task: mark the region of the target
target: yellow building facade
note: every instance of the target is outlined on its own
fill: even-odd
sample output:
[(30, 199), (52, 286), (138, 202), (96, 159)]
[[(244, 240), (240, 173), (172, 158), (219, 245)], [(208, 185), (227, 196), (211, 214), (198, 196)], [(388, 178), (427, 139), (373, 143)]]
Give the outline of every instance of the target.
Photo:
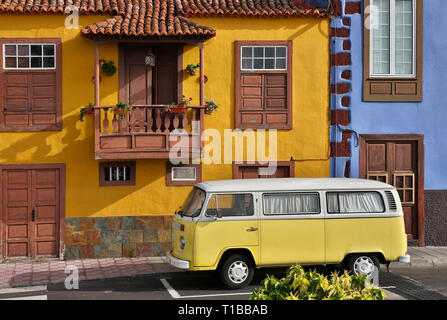
[[(112, 8), (97, 14), (88, 14), (81, 9), (77, 28), (71, 28), (73, 20), (66, 22), (70, 14), (12, 14), (0, 12), (0, 32), (2, 67), (0, 148), (1, 198), (0, 252), (3, 258), (56, 256), (67, 259), (130, 256), (163, 256), (170, 248), (172, 214), (183, 202), (195, 182), (237, 178), (256, 178), (262, 156), (257, 152), (261, 146), (278, 167), (272, 176), (311, 177), (328, 177), (330, 168), (329, 153), (329, 127), (330, 21), (324, 10), (293, 7), (296, 12), (288, 17), (252, 16), (208, 14), (183, 14), (178, 9), (172, 19), (167, 15), (158, 28), (145, 28), (136, 23), (136, 30), (132, 31), (132, 18), (127, 32), (124, 18)], [(191, 150), (193, 134), (186, 135), (188, 164), (178, 165), (169, 161), (169, 150), (175, 146), (167, 140), (174, 128), (183, 128), (192, 131), (192, 120), (197, 120), (200, 129), (198, 153)], [(193, 98), (185, 117), (165, 111), (170, 102), (180, 102), (182, 95)], [(231, 136), (255, 137), (254, 159), (248, 142), (239, 150)], [(121, 119), (113, 111), (120, 101), (133, 108)], [(203, 102), (213, 100), (220, 107), (208, 115)], [(80, 119), (80, 110), (90, 103), (95, 106)], [(188, 74), (188, 66), (201, 63), (195, 75)], [(105, 68), (112, 61), (117, 71), (108, 76)], [(276, 144), (275, 155), (269, 154), (270, 144)], [(175, 33), (168, 31), (173, 20)], [(264, 63), (255, 69), (255, 63)]]

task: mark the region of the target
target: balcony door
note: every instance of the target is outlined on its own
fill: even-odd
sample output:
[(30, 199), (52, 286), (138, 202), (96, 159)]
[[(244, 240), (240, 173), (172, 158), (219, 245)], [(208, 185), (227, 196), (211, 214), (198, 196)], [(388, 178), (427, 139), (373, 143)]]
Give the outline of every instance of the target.
[[(172, 102), (177, 102), (182, 93), (182, 47), (171, 45), (160, 46), (144, 45), (133, 45), (121, 45), (119, 53), (120, 57), (119, 70), (119, 101), (133, 105), (145, 105), (168, 104)], [(155, 66), (147, 65), (147, 58), (152, 54), (155, 58)]]

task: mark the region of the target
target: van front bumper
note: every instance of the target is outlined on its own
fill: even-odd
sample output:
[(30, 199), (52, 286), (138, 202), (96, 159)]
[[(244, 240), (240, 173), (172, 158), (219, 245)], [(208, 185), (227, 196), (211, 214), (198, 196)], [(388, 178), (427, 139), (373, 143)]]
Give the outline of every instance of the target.
[(177, 268), (182, 269), (189, 269), (189, 261), (176, 258), (172, 255), (172, 250), (168, 252), (166, 256), (168, 263)]
[(410, 263), (410, 257), (407, 253), (406, 255), (400, 256), (399, 257), (399, 262), (406, 263)]

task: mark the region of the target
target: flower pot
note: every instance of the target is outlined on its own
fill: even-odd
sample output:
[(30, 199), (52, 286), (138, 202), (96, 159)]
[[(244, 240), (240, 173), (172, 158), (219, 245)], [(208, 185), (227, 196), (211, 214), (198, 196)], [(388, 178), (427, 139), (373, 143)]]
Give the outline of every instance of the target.
[(193, 76), (197, 73), (195, 71), (189, 71), (189, 75)]
[(180, 105), (174, 107), (169, 110), (170, 113), (185, 113), (187, 108), (186, 107), (184, 104), (180, 104)]
[(92, 107), (85, 107), (85, 113), (88, 114), (92, 114), (94, 112), (94, 108)]
[(211, 115), (213, 111), (211, 109), (205, 108), (205, 114), (210, 115)]

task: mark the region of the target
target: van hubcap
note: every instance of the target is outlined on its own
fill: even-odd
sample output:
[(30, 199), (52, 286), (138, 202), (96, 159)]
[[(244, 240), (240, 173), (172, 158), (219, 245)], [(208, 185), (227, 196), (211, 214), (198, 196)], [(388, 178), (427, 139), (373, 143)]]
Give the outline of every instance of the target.
[(364, 256), (362, 256), (357, 259), (354, 263), (354, 270), (355, 274), (362, 274), (368, 277), (371, 276), (374, 270), (374, 263), (371, 258)]
[(248, 275), (248, 266), (242, 261), (236, 261), (231, 264), (231, 265), (228, 271), (228, 275), (230, 280), (234, 283), (239, 283), (243, 282), (247, 279)]

